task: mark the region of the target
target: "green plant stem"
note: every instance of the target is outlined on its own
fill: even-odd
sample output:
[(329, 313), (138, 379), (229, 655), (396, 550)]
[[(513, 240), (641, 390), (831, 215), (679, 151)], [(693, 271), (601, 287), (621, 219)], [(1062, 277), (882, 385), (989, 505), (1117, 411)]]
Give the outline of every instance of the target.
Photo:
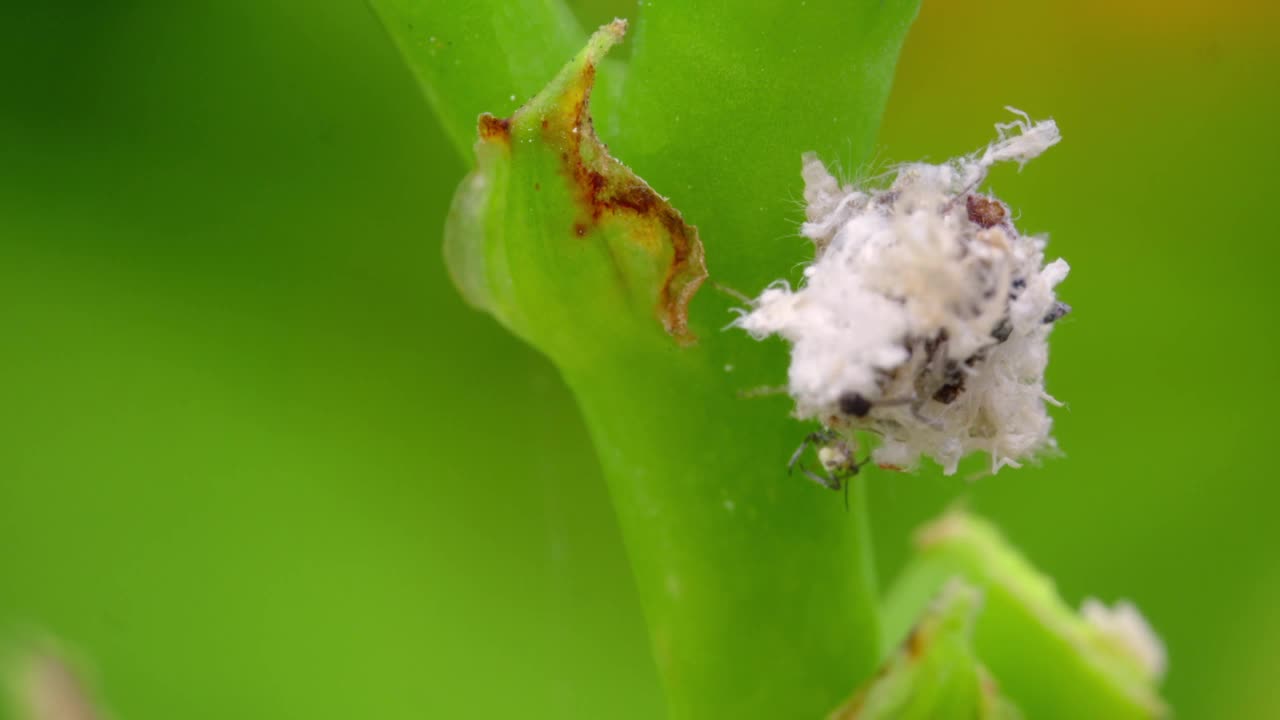
[[(720, 392), (721, 382), (707, 375), (707, 357), (696, 350), (670, 352), (667, 357), (631, 355), (614, 365), (566, 371), (566, 378), (582, 405), (611, 488), (647, 616), (655, 654), (673, 718), (747, 718), (822, 717), (873, 670), (877, 650), (876, 597), (861, 488), (853, 491), (848, 514), (838, 494), (786, 474), (784, 464), (798, 438), (783, 402), (742, 400)], [(743, 448), (737, 422), (765, 432), (758, 446)], [(618, 383), (619, 373), (632, 379)]]
[[(785, 379), (785, 349), (721, 330), (731, 317), (727, 299), (705, 291), (696, 298), (691, 325), (700, 343), (682, 348), (664, 333), (647, 304), (634, 304), (653, 290), (649, 230), (628, 241), (630, 225), (610, 214), (589, 223), (592, 207), (572, 207), (590, 194), (577, 176), (575, 131), (561, 129), (574, 103), (545, 98), (527, 111), (552, 113), (543, 128), (527, 114), (507, 132), (495, 121), (473, 186), (456, 200), (455, 266), (471, 298), (554, 359), (583, 409), (612, 492), (649, 625), (672, 719), (823, 717), (874, 671), (880, 656), (875, 582), (860, 486), (846, 514), (841, 497), (786, 471), (786, 461), (809, 429), (793, 421), (787, 398), (743, 399), (740, 390)], [(593, 116), (601, 99), (616, 101), (599, 130), (623, 161), (663, 179), (653, 188), (690, 204), (684, 218), (702, 226), (712, 275), (751, 292), (795, 265), (809, 250), (794, 237), (801, 153), (813, 149), (860, 163), (868, 154), (913, 2), (810, 0), (801, 11), (793, 2), (644, 5), (646, 43), (637, 48), (623, 91), (593, 94)], [(405, 52), (411, 66), (442, 100), (434, 103), (449, 127), (461, 127), (469, 113), (451, 97), (509, 76), (479, 60), (465, 83), (441, 86), (436, 58)], [(455, 3), (442, 0), (374, 0), (438, 15)], [(499, 44), (492, 52), (517, 53), (519, 43)], [(562, 76), (553, 86), (573, 89), (571, 76)], [(407, 23), (387, 22), (393, 35)], [(622, 274), (602, 272), (613, 262)]]
[(582, 46), (587, 37), (567, 5), (560, 0), (368, 0), (405, 58), (455, 147), (468, 164), (472, 161), (477, 118), (483, 111), (505, 115), (539, 91)]
[[(786, 477), (783, 464), (809, 429), (792, 421), (786, 398), (742, 400), (740, 390), (781, 383), (786, 376), (783, 348), (723, 332), (732, 301), (705, 289), (693, 301), (690, 323), (701, 338), (699, 347), (663, 358), (596, 369), (592, 382), (565, 372), (589, 420), (612, 490), (638, 578), (673, 718), (821, 717), (873, 672), (877, 662), (875, 586), (864, 504), (857, 495), (847, 516), (838, 497), (798, 477)], [(834, 1), (740, 3), (675, 1), (642, 6), (621, 103), (622, 133), (604, 137), (615, 153), (662, 193), (700, 230), (712, 279), (752, 294), (793, 267), (811, 251), (797, 236), (801, 153), (815, 150), (853, 171), (869, 157), (904, 35), (918, 2)], [(678, 579), (684, 595), (675, 598), (668, 589), (668, 574)]]
[[(746, 6), (736, 0), (667, 0), (643, 5), (633, 34), (635, 44), (624, 91), (624, 132), (604, 138), (615, 153), (671, 201), (702, 234), (713, 278), (750, 294), (794, 269), (798, 260), (808, 258), (812, 250), (796, 234), (802, 215), (801, 154), (812, 151), (853, 177), (871, 157), (902, 43), (920, 0), (767, 0)], [(711, 328), (724, 326), (723, 304), (706, 293), (698, 308)]]
[[(726, 336), (711, 329), (692, 348), (677, 343), (683, 304), (672, 301), (687, 284), (669, 285), (670, 279), (701, 277), (700, 247), (694, 234), (625, 168), (608, 159), (582, 116), (597, 62), (621, 34), (619, 25), (601, 31), (546, 89), (510, 119), (485, 118), (476, 169), (457, 193), (446, 245), (452, 273), (467, 298), (552, 357), (580, 401), (611, 488), (651, 631), (653, 647), (673, 718), (767, 718), (823, 715), (870, 673), (877, 658), (876, 596), (864, 524), (843, 511), (841, 497), (799, 477), (786, 478), (786, 462), (805, 431), (788, 418), (788, 400), (743, 400), (718, 356)], [(758, 344), (738, 337), (747, 363), (769, 357)]]

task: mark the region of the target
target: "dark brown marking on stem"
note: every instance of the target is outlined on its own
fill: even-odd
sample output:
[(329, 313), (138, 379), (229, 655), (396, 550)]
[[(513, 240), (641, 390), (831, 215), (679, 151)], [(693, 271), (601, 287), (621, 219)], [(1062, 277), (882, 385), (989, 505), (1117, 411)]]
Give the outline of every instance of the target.
[[(546, 141), (568, 145), (560, 155), (564, 173), (576, 189), (582, 216), (573, 223), (574, 237), (584, 237), (607, 217), (630, 217), (654, 220), (662, 227), (670, 241), (672, 257), (659, 292), (657, 313), (665, 329), (682, 344), (690, 344), (696, 339), (688, 330), (688, 304), (707, 275), (703, 249), (695, 227), (688, 225), (667, 200), (658, 194), (620, 162), (608, 155), (605, 147), (595, 134), (588, 107), (596, 72), (595, 63), (586, 63), (579, 79), (583, 94), (564, 115), (562, 123), (541, 123)], [(590, 144), (584, 155), (584, 141)]]
[(482, 113), (478, 121), (478, 133), (481, 140), (486, 141), (493, 141), (510, 142), (510, 130), (511, 120), (507, 118), (499, 118), (488, 113)]
[(927, 647), (927, 639), (925, 634), (919, 626), (915, 626), (909, 634), (904, 644), (904, 649), (909, 659), (916, 661), (922, 657)]

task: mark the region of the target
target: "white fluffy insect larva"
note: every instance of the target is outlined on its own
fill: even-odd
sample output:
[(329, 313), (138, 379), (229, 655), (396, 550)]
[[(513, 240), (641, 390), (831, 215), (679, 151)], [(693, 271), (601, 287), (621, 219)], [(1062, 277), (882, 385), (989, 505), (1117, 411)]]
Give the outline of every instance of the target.
[(795, 401), (797, 418), (813, 419), (846, 436), (858, 429), (872, 430), (884, 437), (873, 458), (876, 463), (912, 468), (923, 455), (935, 459), (950, 475), (964, 455), (983, 450), (992, 456), (992, 472), (1054, 447), (1044, 382), (1049, 330), (1070, 308), (1056, 299), (1055, 289), (1069, 270), (1063, 259), (1044, 264), (1045, 238), (1020, 235), (999, 199), (975, 193), (993, 163), (1025, 163), (1061, 140), (1053, 120), (1033, 123), (1020, 111), (1020, 120), (997, 125), (998, 139), (978, 152), (938, 165), (915, 163), (898, 166), (893, 182), (882, 188), (841, 186), (813, 154), (803, 157), (807, 219), (800, 231), (815, 243), (815, 260), (805, 268), (803, 284), (794, 290), (781, 281), (768, 287), (734, 323), (758, 339), (777, 334), (792, 344), (787, 390)]

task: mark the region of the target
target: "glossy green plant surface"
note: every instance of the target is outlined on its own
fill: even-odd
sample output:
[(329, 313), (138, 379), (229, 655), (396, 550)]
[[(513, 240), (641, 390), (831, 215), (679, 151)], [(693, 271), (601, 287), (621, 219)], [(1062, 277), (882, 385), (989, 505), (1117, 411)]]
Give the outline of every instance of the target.
[[(34, 625), (79, 651), (116, 718), (657, 718), (665, 711), (633, 578), (591, 440), (573, 398), (550, 363), (488, 317), (465, 307), (444, 270), (439, 244), (450, 197), (467, 170), (378, 21), (359, 2), (78, 2), (0, 4), (0, 329), (0, 645)], [(1076, 315), (1055, 332), (1048, 388), (1069, 406), (1054, 412), (1065, 458), (979, 480), (872, 473), (866, 479), (880, 569), (889, 582), (909, 556), (911, 531), (962, 495), (1052, 576), (1069, 606), (1088, 596), (1134, 599), (1168, 643), (1172, 661), (1164, 689), (1178, 718), (1280, 716), (1270, 677), (1280, 658), (1280, 573), (1271, 558), (1277, 543), (1272, 360), (1280, 346), (1269, 288), (1280, 250), (1274, 238), (1272, 170), (1280, 159), (1274, 3), (997, 2), (925, 4), (908, 37), (874, 157), (880, 162), (949, 157), (985, 142), (1005, 103), (1060, 121), (1065, 142), (1022, 172), (999, 172), (992, 187), (1074, 267), (1063, 291)], [(741, 239), (789, 249), (787, 269), (808, 251), (791, 224)], [(584, 29), (636, 13), (633, 3), (577, 5)], [(782, 348), (744, 341), (724, 358), (739, 375), (754, 353)], [(778, 452), (789, 453), (802, 426), (779, 420)], [(507, 107), (475, 107), (507, 115), (545, 84), (547, 75)], [(734, 387), (778, 383), (772, 365)], [(630, 156), (623, 158), (661, 193), (674, 194)], [(551, 76), (582, 45), (549, 62)], [(697, 303), (725, 302), (704, 287)]]
[[(810, 151), (851, 173), (869, 162), (903, 40), (920, 4), (914, 0), (807, 1), (754, 3), (749, 10), (730, 0), (677, 0), (643, 5), (637, 21), (634, 52), (624, 87), (625, 122), (616, 137), (606, 137), (613, 151), (670, 200), (702, 233), (714, 279), (753, 296), (780, 276), (795, 279), (794, 265), (812, 254), (807, 242), (796, 236), (801, 219), (800, 155)], [(725, 299), (708, 293), (695, 303), (695, 316), (712, 329), (725, 323)], [(741, 362), (761, 353), (746, 344), (721, 343)], [(771, 357), (760, 383), (777, 385), (783, 374)]]

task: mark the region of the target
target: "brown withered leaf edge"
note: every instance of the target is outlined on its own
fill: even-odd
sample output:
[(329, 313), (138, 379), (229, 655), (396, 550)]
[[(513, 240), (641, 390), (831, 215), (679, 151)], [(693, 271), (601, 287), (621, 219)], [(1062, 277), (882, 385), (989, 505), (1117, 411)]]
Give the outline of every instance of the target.
[[(550, 147), (560, 146), (561, 171), (575, 192), (579, 213), (570, 231), (570, 237), (584, 238), (607, 217), (625, 216), (657, 222), (671, 242), (672, 256), (661, 287), (655, 311), (665, 330), (683, 346), (697, 341), (688, 326), (688, 307), (692, 298), (707, 277), (704, 249), (695, 226), (687, 224), (674, 207), (625, 165), (610, 155), (607, 147), (596, 134), (589, 110), (590, 94), (594, 86), (598, 57), (589, 50), (582, 65), (562, 90), (563, 103), (557, 103), (557, 112), (546, 114), (540, 122), (543, 137)], [(478, 131), (481, 141), (504, 143), (510, 148), (512, 126), (522, 113), (531, 110), (532, 102), (517, 110), (511, 118), (499, 118), (487, 113), (479, 116)], [(598, 31), (612, 35), (604, 49), (621, 38), (626, 28), (626, 21), (616, 20)]]

